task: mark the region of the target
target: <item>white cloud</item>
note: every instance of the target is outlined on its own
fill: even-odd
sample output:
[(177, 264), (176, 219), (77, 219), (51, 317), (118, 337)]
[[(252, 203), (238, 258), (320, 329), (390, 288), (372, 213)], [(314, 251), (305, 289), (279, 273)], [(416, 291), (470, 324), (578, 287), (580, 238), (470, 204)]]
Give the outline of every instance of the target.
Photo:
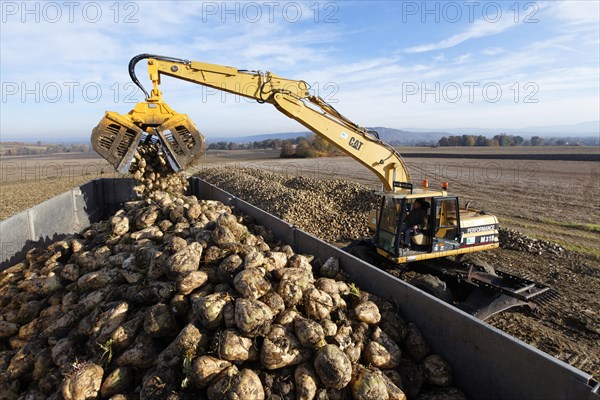
[(550, 20), (557, 31), (564, 35), (572, 35), (577, 37), (577, 40), (573, 42), (572, 48), (584, 45), (594, 46), (595, 50), (591, 55), (599, 55), (597, 50), (600, 45), (600, 1), (582, 1), (574, 0), (572, 1), (563, 1), (553, 2), (552, 4), (542, 16)]
[(571, 0), (567, 1), (558, 1), (552, 4), (549, 11), (553, 15), (558, 19), (567, 23), (570, 27), (582, 29), (593, 29), (598, 30), (600, 23), (600, 2), (594, 0), (590, 1), (584, 0)]
[(404, 50), (408, 53), (419, 53), (443, 49), (447, 49), (458, 45), (469, 40), (475, 39), (498, 34), (516, 26), (517, 25), (512, 18), (505, 17), (494, 23), (482, 19), (474, 22), (465, 31), (440, 41), (432, 43), (410, 47)]
[(489, 56), (493, 56), (501, 54), (505, 52), (505, 49), (500, 47), (488, 47), (490, 48), (485, 48), (485, 49), (481, 51), (481, 54)]
[(456, 64), (463, 64), (470, 61), (472, 58), (472, 54), (470, 53), (465, 53), (467, 54), (463, 54), (455, 58), (453, 61)]

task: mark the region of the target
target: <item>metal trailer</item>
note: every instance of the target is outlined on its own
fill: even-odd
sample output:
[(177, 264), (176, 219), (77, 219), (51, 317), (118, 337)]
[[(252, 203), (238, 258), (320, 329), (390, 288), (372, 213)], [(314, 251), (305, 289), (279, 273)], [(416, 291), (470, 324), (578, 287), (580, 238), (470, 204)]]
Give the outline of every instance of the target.
[[(522, 342), (359, 259), (200, 179), (193, 176), (190, 180), (190, 192), (199, 198), (217, 200), (237, 208), (273, 231), (276, 236), (290, 244), (297, 252), (311, 254), (322, 259), (334, 256), (339, 258), (342, 268), (360, 288), (397, 303), (403, 316), (417, 325), (430, 344), (433, 351), (441, 355), (452, 365), (454, 383), (472, 399), (575, 399), (600, 400), (600, 384), (589, 375)], [(79, 232), (91, 223), (107, 217), (119, 209), (122, 203), (134, 198), (133, 183), (131, 179), (97, 179), (64, 193), (0, 222), (0, 271), (22, 260), (27, 250), (35, 246), (46, 245), (71, 233)]]

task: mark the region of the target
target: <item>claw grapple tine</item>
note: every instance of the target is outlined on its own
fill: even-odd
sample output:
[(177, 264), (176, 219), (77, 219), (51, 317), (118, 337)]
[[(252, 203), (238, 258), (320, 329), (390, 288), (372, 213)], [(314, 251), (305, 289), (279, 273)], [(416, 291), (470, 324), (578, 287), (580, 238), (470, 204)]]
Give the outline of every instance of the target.
[(100, 122), (92, 131), (91, 143), (95, 151), (113, 165), (118, 172), (125, 175), (128, 171), (138, 145), (143, 135), (143, 131), (128, 119), (114, 112), (108, 112)]
[(177, 172), (191, 165), (205, 153), (205, 139), (188, 116), (184, 114), (179, 114), (174, 111), (165, 103), (159, 103), (139, 102), (131, 112), (124, 116), (114, 112), (108, 112), (92, 132), (91, 142), (95, 151), (113, 165), (117, 171), (123, 174), (127, 174), (137, 148), (141, 141), (158, 141), (162, 148), (173, 171)]
[(532, 301), (536, 304), (540, 305), (544, 305), (549, 303), (560, 298), (560, 294), (554, 290), (552, 289), (551, 289), (533, 298)]
[(184, 114), (177, 114), (167, 120), (162, 124), (156, 128), (157, 135), (169, 162), (175, 172), (187, 167), (198, 159), (205, 152), (205, 140), (189, 117)]

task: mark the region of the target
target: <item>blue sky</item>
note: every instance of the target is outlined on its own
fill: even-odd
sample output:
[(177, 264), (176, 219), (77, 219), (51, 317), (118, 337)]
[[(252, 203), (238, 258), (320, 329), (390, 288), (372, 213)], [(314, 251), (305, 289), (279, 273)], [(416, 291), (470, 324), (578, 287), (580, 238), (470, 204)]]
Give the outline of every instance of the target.
[[(503, 128), (572, 124), (600, 119), (600, 1), (568, 1), (538, 2), (376, 2), (335, 1), (181, 2), (144, 1), (104, 2), (39, 2), (3, 1), (0, 54), (2, 91), (0, 132), (2, 140), (31, 139), (87, 138), (106, 110), (126, 113), (144, 96), (130, 85), (127, 69), (129, 58), (140, 53), (152, 53), (233, 66), (241, 69), (268, 70), (286, 78), (306, 80), (314, 92), (332, 103), (338, 110), (360, 125), (399, 128), (447, 129), (464, 127)], [(189, 114), (206, 136), (235, 136), (305, 130), (269, 106), (214, 93), (195, 85), (165, 78), (161, 86), (166, 101), (177, 111)], [(147, 85), (144, 63), (139, 64), (138, 74)]]

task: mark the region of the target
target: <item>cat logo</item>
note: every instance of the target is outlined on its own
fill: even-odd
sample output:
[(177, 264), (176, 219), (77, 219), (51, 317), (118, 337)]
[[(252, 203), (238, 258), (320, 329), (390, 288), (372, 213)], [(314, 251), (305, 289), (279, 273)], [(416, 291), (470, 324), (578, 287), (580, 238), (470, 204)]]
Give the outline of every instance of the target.
[(351, 137), (349, 141), (349, 146), (357, 150), (361, 150), (360, 149), (363, 144), (364, 143), (357, 139), (356, 139), (353, 137)]

